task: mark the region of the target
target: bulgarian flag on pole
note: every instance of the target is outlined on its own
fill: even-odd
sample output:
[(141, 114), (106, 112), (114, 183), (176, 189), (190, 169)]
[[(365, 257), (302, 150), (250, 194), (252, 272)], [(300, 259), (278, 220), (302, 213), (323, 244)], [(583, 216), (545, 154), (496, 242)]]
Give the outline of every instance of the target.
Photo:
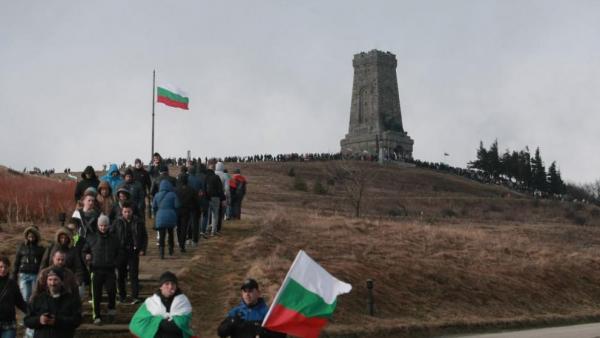
[(158, 85), (157, 88), (157, 101), (169, 106), (183, 109), (188, 110), (189, 98), (187, 94), (183, 91), (175, 86), (169, 85)]
[(330, 274), (304, 252), (300, 250), (295, 259), (277, 294), (273, 303), (263, 322), (262, 326), (270, 330), (281, 332), (304, 338), (317, 338), (333, 313), (337, 303), (336, 299), (338, 295), (348, 293), (353, 289), (351, 285), (340, 281)]

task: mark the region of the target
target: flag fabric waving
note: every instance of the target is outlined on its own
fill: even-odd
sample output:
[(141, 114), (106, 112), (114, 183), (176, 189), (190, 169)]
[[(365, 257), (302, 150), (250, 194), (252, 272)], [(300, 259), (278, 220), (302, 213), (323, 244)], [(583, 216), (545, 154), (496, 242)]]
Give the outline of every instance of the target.
[(340, 281), (330, 274), (303, 251), (301, 249), (295, 259), (277, 294), (273, 303), (263, 322), (262, 326), (270, 330), (281, 332), (304, 338), (317, 338), (333, 313), (337, 303), (337, 296), (351, 291), (352, 285)]
[(188, 110), (189, 98), (187, 94), (183, 91), (175, 86), (169, 85), (158, 85), (157, 88), (157, 102), (159, 102), (169, 106), (183, 109)]

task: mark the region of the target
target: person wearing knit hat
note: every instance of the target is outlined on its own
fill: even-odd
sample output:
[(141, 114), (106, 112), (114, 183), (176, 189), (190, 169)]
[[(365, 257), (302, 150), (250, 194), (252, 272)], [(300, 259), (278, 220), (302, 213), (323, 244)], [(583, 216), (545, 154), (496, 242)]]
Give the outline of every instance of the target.
[(181, 337), (188, 338), (194, 335), (190, 327), (192, 312), (192, 307), (190, 301), (182, 292), (178, 286), (178, 281), (176, 275), (169, 271), (162, 273), (159, 279), (159, 290), (154, 294), (145, 300), (143, 304), (135, 313), (129, 325), (130, 332), (139, 337)]
[(109, 231), (109, 219), (106, 215), (102, 215), (97, 219), (98, 231), (92, 235), (88, 236), (82, 250), (86, 261), (90, 264), (91, 280), (94, 324), (100, 325), (102, 321), (100, 313), (100, 303), (103, 287), (105, 287), (108, 295), (108, 311), (109, 321), (114, 318), (115, 313), (116, 293), (116, 280), (115, 269), (124, 256), (120, 240), (117, 234)]
[(24, 319), (24, 323), (27, 328), (35, 330), (35, 337), (45, 337), (70, 338), (74, 336), (75, 330), (81, 323), (81, 303), (77, 294), (71, 293), (64, 289), (63, 285), (64, 273), (62, 269), (56, 268), (50, 268), (46, 275), (45, 288), (44, 292), (37, 293), (32, 298), (28, 312)]

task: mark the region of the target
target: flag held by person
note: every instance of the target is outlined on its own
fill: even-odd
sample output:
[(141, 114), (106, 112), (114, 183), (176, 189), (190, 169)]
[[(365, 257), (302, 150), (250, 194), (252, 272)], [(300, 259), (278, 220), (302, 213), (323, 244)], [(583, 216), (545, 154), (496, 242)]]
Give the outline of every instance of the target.
[(304, 252), (300, 249), (278, 292), (272, 305), (263, 322), (262, 326), (271, 330), (285, 333), (304, 338), (317, 338), (336, 308), (337, 296), (351, 291), (352, 286), (335, 278)]
[(159, 102), (172, 107), (188, 110), (189, 108), (189, 97), (185, 92), (178, 88), (172, 85), (158, 85), (157, 88), (157, 102)]

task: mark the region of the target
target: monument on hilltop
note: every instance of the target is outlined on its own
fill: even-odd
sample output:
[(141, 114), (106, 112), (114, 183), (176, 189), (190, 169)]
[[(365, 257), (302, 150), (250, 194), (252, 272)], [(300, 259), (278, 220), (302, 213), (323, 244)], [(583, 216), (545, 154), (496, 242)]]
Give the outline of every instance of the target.
[(403, 128), (396, 74), (397, 59), (393, 53), (376, 50), (369, 51), (371, 52), (355, 54), (353, 60), (354, 74), (350, 114), (349, 131), (345, 138), (340, 141), (342, 153), (346, 155), (361, 155), (367, 153), (373, 155), (380, 154), (389, 159), (411, 159), (414, 142)]

